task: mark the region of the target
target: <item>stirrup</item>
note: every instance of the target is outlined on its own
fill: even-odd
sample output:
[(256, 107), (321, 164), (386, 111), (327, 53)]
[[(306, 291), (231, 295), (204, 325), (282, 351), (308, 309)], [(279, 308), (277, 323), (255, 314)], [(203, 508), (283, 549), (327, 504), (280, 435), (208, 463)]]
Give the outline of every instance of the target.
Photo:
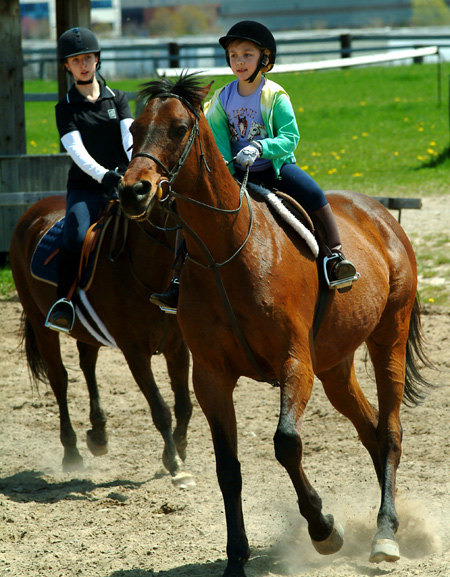
[[(45, 327), (60, 332), (66, 333), (70, 333), (73, 327), (75, 319), (75, 310), (72, 302), (65, 298), (61, 298), (54, 303), (50, 309), (47, 315), (45, 323)], [(69, 305), (71, 312), (72, 317), (71, 320), (70, 327), (66, 328), (56, 324), (50, 320), (53, 312), (56, 307), (62, 303)]]
[(349, 290), (352, 286), (353, 282), (358, 280), (361, 276), (359, 272), (355, 272), (355, 274), (349, 277), (343, 279), (339, 279), (331, 280), (329, 277), (327, 264), (334, 261), (339, 262), (343, 259), (341, 257), (339, 254), (333, 254), (330, 256), (325, 256), (323, 259), (323, 268), (325, 280), (328, 285), (330, 289), (336, 289), (340, 292), (345, 292), (347, 291), (342, 289), (347, 289)]
[[(150, 303), (154, 304), (160, 308), (164, 312), (170, 314), (176, 314), (177, 312), (178, 298), (179, 282), (178, 278), (173, 278), (170, 282), (168, 289), (163, 293), (153, 293), (150, 297)], [(165, 303), (161, 297), (170, 297), (176, 290), (176, 302), (175, 306), (170, 306), (170, 304)]]

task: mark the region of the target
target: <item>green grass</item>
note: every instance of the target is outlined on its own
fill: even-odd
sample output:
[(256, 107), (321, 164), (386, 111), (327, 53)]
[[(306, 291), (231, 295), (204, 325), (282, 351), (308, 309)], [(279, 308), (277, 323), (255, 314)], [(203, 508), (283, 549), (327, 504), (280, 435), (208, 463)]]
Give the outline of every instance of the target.
[[(448, 83), (443, 80), (439, 107), (437, 64), (357, 68), (329, 71), (283, 74), (272, 74), (271, 78), (282, 85), (290, 95), (302, 136), (296, 153), (298, 165), (305, 169), (325, 189), (351, 189), (375, 196), (413, 197), (440, 196), (449, 194), (450, 149), (449, 132)], [(416, 244), (414, 236), (412, 240), (418, 259), (420, 279), (419, 286), (423, 301), (450, 306), (449, 238), (440, 236), (427, 238), (425, 244)], [(32, 154), (59, 152), (59, 141), (54, 119), (54, 103), (26, 103), (27, 153)], [(25, 86), (26, 92), (57, 92), (57, 82), (39, 81), (26, 81)], [(137, 91), (141, 83), (150, 79), (144, 78), (139, 80), (111, 81), (111, 86), (132, 92)], [(214, 78), (213, 90), (230, 81), (232, 76)], [(450, 63), (441, 63), (441, 77), (446, 80), (450, 74)], [(205, 84), (213, 79), (204, 77)]]
[[(359, 68), (305, 73), (273, 74), (271, 78), (285, 87), (290, 95), (300, 128), (301, 138), (296, 154), (298, 164), (307, 170), (324, 189), (355, 189), (370, 195), (411, 196), (442, 195), (449, 191), (448, 176), (450, 165), (448, 102), (448, 86), (443, 82), (441, 106), (438, 106), (437, 66), (433, 64), (421, 65)], [(60, 148), (54, 120), (54, 103), (26, 103), (27, 149), (28, 154), (56, 152)], [(29, 92), (57, 92), (56, 82), (28, 81), (25, 89)], [(135, 92), (140, 83), (149, 79), (110, 82), (112, 86)], [(215, 78), (214, 89), (230, 80), (232, 76)], [(450, 73), (450, 64), (446, 63), (442, 65), (442, 79), (447, 78)], [(205, 77), (205, 84), (210, 80)]]
[(14, 282), (12, 277), (12, 273), (8, 264), (4, 266), (0, 267), (0, 297), (10, 297), (14, 293), (15, 287)]

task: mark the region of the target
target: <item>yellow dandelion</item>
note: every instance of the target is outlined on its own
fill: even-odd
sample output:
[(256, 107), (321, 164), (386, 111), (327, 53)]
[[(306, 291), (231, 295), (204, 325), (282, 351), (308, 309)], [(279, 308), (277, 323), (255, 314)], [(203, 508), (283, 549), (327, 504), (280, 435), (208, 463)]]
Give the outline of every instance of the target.
[(428, 302), (433, 303), (434, 302), (434, 298), (430, 298), (429, 297)]
[(394, 151), (393, 155), (394, 153), (394, 156), (399, 156), (399, 152), (398, 151)]
[(402, 100), (398, 97), (395, 97), (394, 100), (395, 102), (399, 102)]
[(424, 128), (421, 126), (419, 126), (418, 129), (419, 132), (423, 132)]
[(36, 147), (37, 145), (37, 143), (33, 140), (31, 140), (30, 143), (31, 146)]
[(407, 117), (405, 117), (404, 120), (404, 122), (409, 122), (409, 118)]
[(362, 173), (357, 172), (352, 175), (354, 177), (361, 177), (363, 176)]
[(299, 107), (301, 108), (298, 108), (298, 112), (303, 113), (304, 112), (304, 108), (303, 107)]
[(366, 106), (366, 102), (365, 101), (361, 101), (360, 104), (360, 106)]
[(328, 174), (331, 174), (329, 175), (337, 173), (337, 169), (335, 168), (331, 168), (333, 169), (328, 170)]
[(363, 137), (367, 137), (369, 134), (370, 133), (364, 132), (362, 134)]
[(429, 145), (434, 147), (435, 145), (436, 147), (436, 142), (432, 141), (429, 143)]
[(352, 138), (353, 140), (357, 140), (358, 138), (358, 136), (357, 135), (353, 135)]
[(303, 165), (305, 166), (301, 166), (301, 168), (303, 171), (307, 171), (309, 167), (308, 165)]

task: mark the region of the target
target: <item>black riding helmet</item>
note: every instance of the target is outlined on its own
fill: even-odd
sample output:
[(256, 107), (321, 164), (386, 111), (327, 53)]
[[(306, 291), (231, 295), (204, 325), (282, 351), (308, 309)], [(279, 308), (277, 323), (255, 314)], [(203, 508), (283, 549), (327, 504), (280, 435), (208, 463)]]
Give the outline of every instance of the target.
[(261, 68), (265, 72), (270, 71), (273, 67), (276, 57), (276, 42), (270, 30), (265, 26), (255, 21), (245, 20), (237, 23), (231, 27), (227, 34), (219, 39), (219, 42), (226, 52), (227, 63), (230, 65), (228, 53), (227, 49), (231, 41), (236, 40), (247, 40), (253, 42), (261, 48), (261, 56), (259, 64), (254, 74), (247, 80), (252, 82)]
[(75, 27), (63, 33), (58, 40), (58, 57), (61, 62), (67, 59), (67, 58), (83, 54), (93, 53), (98, 54), (99, 58), (97, 65), (98, 70), (100, 67), (100, 47), (96, 35), (89, 29), (82, 27)]

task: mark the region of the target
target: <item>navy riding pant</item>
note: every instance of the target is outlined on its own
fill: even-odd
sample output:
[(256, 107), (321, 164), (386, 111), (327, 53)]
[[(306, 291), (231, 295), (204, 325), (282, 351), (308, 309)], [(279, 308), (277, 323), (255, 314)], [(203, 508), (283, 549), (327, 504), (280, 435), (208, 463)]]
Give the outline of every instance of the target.
[[(249, 181), (263, 186), (270, 189), (277, 189), (289, 195), (302, 205), (308, 213), (314, 212), (327, 204), (327, 200), (322, 190), (310, 175), (305, 172), (294, 163), (286, 163), (281, 168), (279, 178), (277, 178), (273, 167), (262, 171), (254, 172), (249, 171)], [(245, 172), (236, 166), (236, 175), (241, 181)]]

